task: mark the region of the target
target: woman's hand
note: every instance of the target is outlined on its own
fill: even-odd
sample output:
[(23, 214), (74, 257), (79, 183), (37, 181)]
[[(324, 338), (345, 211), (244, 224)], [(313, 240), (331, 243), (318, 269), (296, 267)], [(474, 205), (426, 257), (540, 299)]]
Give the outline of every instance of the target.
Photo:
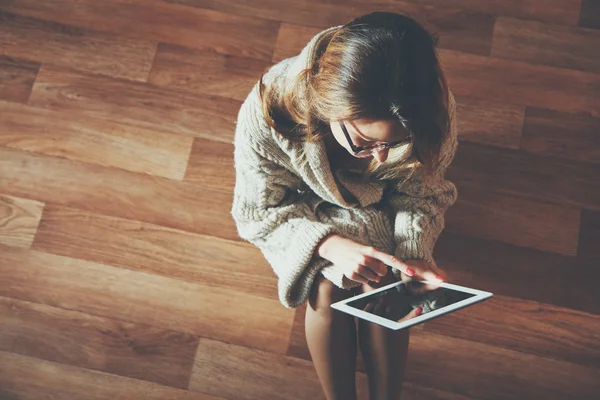
[(387, 265), (397, 269), (408, 276), (412, 276), (416, 272), (410, 266), (393, 256), (370, 246), (366, 246), (347, 238), (335, 234), (329, 236), (322, 241), (318, 248), (318, 254), (340, 268), (348, 279), (365, 284), (371, 281), (378, 282), (388, 273)]
[[(407, 260), (403, 262), (415, 270), (415, 274), (412, 276), (413, 280), (421, 280), (447, 282), (448, 280), (448, 274), (443, 270), (423, 260)], [(439, 286), (429, 284), (425, 284), (418, 293), (420, 293), (437, 289)], [(401, 271), (401, 277), (403, 281), (408, 276)]]

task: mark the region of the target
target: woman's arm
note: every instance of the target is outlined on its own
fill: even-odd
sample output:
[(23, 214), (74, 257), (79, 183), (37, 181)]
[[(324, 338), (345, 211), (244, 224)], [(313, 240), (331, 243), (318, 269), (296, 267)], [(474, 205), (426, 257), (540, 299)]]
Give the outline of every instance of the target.
[(237, 227), (239, 236), (253, 244), (260, 249), (278, 277), (278, 294), (283, 305), (289, 308), (297, 307), (305, 301), (315, 276), (328, 261), (315, 255), (319, 243), (330, 234), (338, 232), (332, 224), (320, 222), (309, 205), (305, 203), (292, 187), (299, 184), (299, 178), (285, 168), (271, 159), (275, 155), (261, 144), (266, 135), (258, 130), (265, 128), (256, 121), (248, 102), (241, 106), (234, 142), (235, 146), (234, 155), (236, 174), (233, 203), (231, 213)]

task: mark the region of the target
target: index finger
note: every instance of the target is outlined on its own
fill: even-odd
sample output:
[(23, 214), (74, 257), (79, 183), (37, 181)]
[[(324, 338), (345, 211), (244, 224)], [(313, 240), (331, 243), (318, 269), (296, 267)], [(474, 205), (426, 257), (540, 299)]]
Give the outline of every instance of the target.
[(396, 257), (390, 254), (388, 254), (375, 248), (372, 248), (370, 256), (378, 259), (391, 267), (399, 270), (403, 272), (409, 276), (414, 276), (414, 270), (412, 269), (405, 263)]

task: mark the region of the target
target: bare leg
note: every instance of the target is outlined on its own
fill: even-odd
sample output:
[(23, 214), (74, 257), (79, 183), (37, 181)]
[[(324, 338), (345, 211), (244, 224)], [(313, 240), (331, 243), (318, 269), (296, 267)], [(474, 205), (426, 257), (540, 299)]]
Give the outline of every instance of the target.
[[(369, 382), (370, 400), (397, 400), (401, 398), (409, 341), (409, 329), (395, 331), (384, 327), (358, 318), (358, 339)], [(364, 284), (361, 291), (366, 292), (396, 281), (391, 272), (378, 284), (372, 283), (373, 287)]]
[(312, 287), (305, 318), (305, 331), (309, 350), (321, 384), (328, 400), (356, 400), (355, 370), (357, 349), (356, 342), (356, 328), (354, 317), (330, 308), (331, 304), (354, 295), (354, 291), (341, 289), (337, 287), (330, 281), (319, 275)]

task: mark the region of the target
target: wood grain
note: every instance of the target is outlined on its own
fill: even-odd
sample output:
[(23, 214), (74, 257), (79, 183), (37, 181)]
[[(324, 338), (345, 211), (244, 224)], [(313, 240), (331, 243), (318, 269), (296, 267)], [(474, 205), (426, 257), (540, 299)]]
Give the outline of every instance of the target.
[[(199, 344), (193, 371), (189, 386), (190, 390), (237, 400), (253, 400), (258, 398), (266, 400), (286, 400), (325, 399), (312, 363), (307, 361), (287, 356), (267, 353), (263, 351), (202, 339)], [(357, 377), (357, 390), (361, 399), (365, 399), (368, 392), (364, 374), (359, 373)], [(241, 392), (239, 388), (246, 388)], [(227, 370), (227, 374), (222, 373)]]
[(600, 118), (593, 118), (583, 114), (573, 114), (531, 107), (527, 107), (524, 121), (521, 148), (530, 153), (552, 156), (571, 160), (600, 164)]
[(233, 194), (198, 185), (145, 175), (22, 151), (0, 147), (0, 184), (5, 194), (38, 200), (129, 219), (141, 221), (187, 231), (207, 234), (228, 239), (239, 240), (236, 228), (230, 213)]
[(170, 90), (147, 84), (114, 79), (95, 75), (78, 74), (70, 71), (44, 66), (40, 70), (28, 104), (42, 108), (82, 113), (86, 116), (108, 120), (143, 128), (207, 138), (231, 143), (233, 136), (234, 124), (241, 102), (214, 96), (203, 95)]
[(298, 25), (287, 23), (282, 23), (278, 32), (275, 48), (272, 61), (275, 63), (287, 58), (296, 56), (313, 37), (321, 31), (321, 28)]
[(0, 246), (3, 256), (0, 260), (0, 280), (12, 284), (0, 287), (0, 296), (62, 308), (127, 322), (138, 323), (263, 350), (279, 354), (285, 353), (293, 318), (293, 314), (276, 301), (227, 289), (114, 267), (35, 251)]
[(411, 334), (406, 376), (408, 381), (481, 399), (499, 400), (521, 398), (538, 398), (562, 400), (566, 398), (593, 400), (600, 389), (600, 370), (566, 362), (524, 353), (480, 343), (439, 335), (424, 331)]
[(576, 25), (579, 17), (579, 10), (582, 0), (529, 0), (525, 1), (519, 0), (455, 0), (448, 2), (441, 0), (406, 0), (439, 7), (447, 6), (449, 2), (452, 7), (456, 7), (476, 11), (493, 14), (509, 16), (529, 20), (535, 20), (560, 23), (566, 25)]
[(596, 94), (600, 93), (600, 74), (593, 73), (532, 64), (520, 61), (486, 57), (449, 50), (441, 49), (439, 53), (442, 65), (450, 86), (456, 95), (468, 95), (478, 99), (489, 100), (523, 106), (530, 106), (574, 113), (586, 113), (591, 116), (600, 117), (600, 97)]
[(600, 29), (600, 4), (595, 0), (581, 0), (581, 7), (579, 20), (578, 22), (578, 26), (583, 27), (596, 29)]
[(10, 246), (26, 248), (30, 247), (34, 239), (44, 207), (44, 203), (32, 200), (4, 195), (0, 194), (0, 243)]
[(445, 216), (447, 231), (471, 237), (497, 241), (559, 254), (575, 256), (577, 252), (580, 208), (559, 206), (479, 190), (468, 187), (459, 187), (460, 196), (455, 205), (448, 210)]
[(158, 383), (163, 385), (181, 388), (187, 388), (192, 368), (194, 355), (198, 342), (197, 337), (186, 334), (139, 324), (128, 323), (47, 306), (0, 297), (0, 315), (3, 321), (0, 331), (0, 350), (8, 351), (42, 359)]
[(600, 168), (597, 164), (591, 164), (558, 159), (559, 158), (528, 154), (523, 152), (465, 142), (460, 145), (460, 150), (456, 154), (446, 176), (462, 187), (477, 189), (486, 188), (488, 192), (512, 196), (574, 208), (587, 208), (593, 210), (600, 210), (600, 180), (599, 176)]
[[(372, 11), (391, 8), (397, 12), (414, 13), (417, 9), (415, 5), (428, 6), (424, 9), (430, 12), (450, 8), (456, 8), (488, 14), (498, 14), (536, 20), (561, 23), (568, 25), (576, 25), (579, 17), (579, 8), (582, 0), (529, 0), (525, 2), (518, 0), (454, 0), (450, 2), (442, 0), (381, 0), (374, 2), (370, 2)], [(310, 24), (307, 14), (320, 3), (315, 0), (310, 0), (303, 3), (297, 0), (278, 7), (272, 0), (263, 0), (233, 5), (225, 0), (168, 0), (175, 3), (192, 4), (203, 8), (207, 8), (245, 15), (259, 15), (264, 18), (270, 18), (287, 22), (292, 22), (300, 18)], [(355, 9), (368, 4), (368, 0), (328, 0), (318, 8), (320, 13), (315, 12), (315, 19), (321, 25), (326, 24), (329, 20), (319, 14), (337, 7), (340, 13)], [(303, 16), (289, 15), (284, 12), (301, 12)], [(330, 12), (329, 19), (336, 17)], [(361, 7), (360, 12), (366, 12)]]
[(36, 76), (40, 67), (40, 63), (8, 57), (0, 54), (0, 100), (4, 100), (22, 103), (26, 103), (29, 99)]
[(515, 149), (519, 148), (521, 140), (521, 133), (523, 125), (525, 110), (523, 106), (516, 106), (509, 103), (502, 103), (488, 100), (476, 99), (469, 96), (455, 96), (457, 106), (456, 117), (458, 129), (457, 130), (460, 142), (465, 141)]
[(583, 268), (575, 257), (561, 255), (475, 238), (443, 232), (438, 239), (434, 253), (437, 264), (447, 272), (450, 280), (464, 286), (473, 287), (492, 292), (496, 295), (539, 302), (600, 315), (600, 296), (595, 288), (596, 283), (595, 272), (588, 268)]
[(8, 400), (37, 400), (48, 399), (50, 394), (52, 399), (61, 400), (79, 399), (84, 398), (90, 400), (129, 400), (135, 398), (154, 400), (224, 400), (216, 397), (194, 393), (153, 383), (85, 369), (47, 361), (16, 354), (0, 351), (0, 398)]
[(600, 316), (546, 304), (503, 296), (495, 295), (490, 299), (476, 305), (425, 323), (425, 331), (459, 338), (536, 355), (567, 361), (595, 368), (600, 364), (600, 349), (596, 345), (600, 340)]
[[(600, 388), (600, 292), (596, 289), (600, 276), (600, 156), (597, 137), (600, 117), (599, 1), (595, 0), (254, 0), (239, 2), (228, 0), (1, 0), (0, 11), (0, 399), (126, 399), (205, 400), (325, 398), (307, 349), (304, 322), (306, 305), (288, 310), (277, 299), (277, 279), (259, 249), (240, 239), (230, 213), (234, 185), (233, 138), (239, 109), (251, 87), (271, 64), (297, 55), (318, 32), (372, 11), (394, 11), (414, 18), (439, 39), (436, 49), (458, 106), (459, 148), (446, 177), (458, 186), (459, 200), (446, 214), (446, 228), (437, 241), (433, 257), (454, 283), (495, 293), (489, 301), (412, 328), (403, 400), (597, 399)], [(364, 362), (357, 352), (359, 400), (368, 400)]]
[(0, 12), (0, 53), (18, 58), (31, 59), (40, 62), (49, 63), (81, 70), (139, 81), (146, 81), (156, 49), (156, 44), (150, 41), (127, 38), (37, 19), (29, 18), (9, 13)]
[(404, 381), (403, 386), (402, 399), (413, 400), (475, 400), (474, 398), (460, 394), (420, 385), (415, 384), (409, 381)]
[(229, 144), (196, 138), (194, 142), (190, 156), (187, 170), (185, 176), (185, 180), (203, 185), (204, 186), (225, 190), (233, 192), (235, 184), (235, 173), (233, 156), (234, 148), (233, 144)]
[(267, 61), (219, 54), (213, 52), (198, 50), (167, 44), (160, 43), (149, 78), (149, 82), (156, 85), (181, 90), (215, 95), (243, 101), (256, 83), (269, 64)]
[[(600, 251), (598, 251), (598, 243), (600, 243), (600, 212), (598, 212), (587, 210), (582, 210), (581, 217), (581, 225), (578, 252), (578, 262), (582, 269), (583, 269), (594, 277), (600, 278)], [(597, 278), (593, 280), (597, 283)]]
[(271, 59), (278, 26), (278, 22), (268, 21), (255, 17), (246, 17), (168, 3), (160, 0), (104, 0), (100, 2), (93, 0), (79, 0), (75, 3), (71, 0), (55, 0), (51, 2), (40, 2), (36, 0), (11, 0), (1, 2), (0, 10), (11, 12), (70, 25), (108, 32), (122, 36), (157, 42), (164, 42), (221, 53), (267, 60)]
[(168, 133), (87, 117), (84, 113), (53, 111), (12, 103), (0, 101), (0, 145), (32, 152), (70, 159), (173, 179), (182, 180), (185, 173), (188, 158), (193, 140), (190, 136)]
[(246, 243), (226, 240), (206, 235), (199, 235), (132, 220), (105, 216), (60, 206), (48, 205), (43, 215), (33, 248), (45, 252), (107, 264), (208, 285), (238, 292), (257, 295), (278, 301), (276, 276), (258, 248)]
[(600, 48), (600, 32), (595, 30), (533, 21), (525, 21), (513, 18), (499, 17), (495, 23), (493, 36), (491, 56), (529, 62), (533, 64), (538, 64), (570, 69), (600, 73), (600, 53), (589, 49)]
[(233, 2), (225, 0), (167, 0), (171, 2), (195, 6), (199, 8), (208, 8), (234, 14), (259, 16), (261, 18), (276, 20), (291, 24), (324, 28), (345, 24), (356, 17), (376, 10), (395, 12), (406, 14), (425, 24), (430, 31), (440, 32), (440, 47), (458, 50), (476, 54), (489, 55), (493, 25), (495, 17), (491, 14), (451, 7), (444, 7), (443, 3), (432, 5), (426, 5), (403, 1), (379, 1), (375, 4), (369, 0), (355, 0), (343, 3), (314, 0), (303, 1), (299, 0), (286, 1), (284, 8), (278, 0), (261, 0), (250, 2)]

